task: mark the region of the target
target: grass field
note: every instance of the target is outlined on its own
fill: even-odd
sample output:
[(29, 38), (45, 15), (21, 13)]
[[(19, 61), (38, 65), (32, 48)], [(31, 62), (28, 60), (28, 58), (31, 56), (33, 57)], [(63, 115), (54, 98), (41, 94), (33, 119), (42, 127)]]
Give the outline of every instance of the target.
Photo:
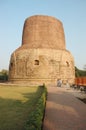
[(28, 120), (29, 112), (30, 114), (32, 110), (35, 109), (35, 105), (40, 95), (41, 89), (38, 87), (28, 87), (6, 86), (0, 86), (0, 130), (24, 130), (24, 128), (27, 118)]

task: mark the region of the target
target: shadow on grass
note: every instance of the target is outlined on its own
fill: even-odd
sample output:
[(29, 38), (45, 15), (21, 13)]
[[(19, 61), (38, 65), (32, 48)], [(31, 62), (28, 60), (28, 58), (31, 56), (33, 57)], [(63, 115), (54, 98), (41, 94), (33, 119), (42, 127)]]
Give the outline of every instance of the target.
[(24, 98), (28, 98), (27, 99), (25, 102), (23, 102), (20, 100), (0, 98), (0, 130), (24, 130), (25, 127), (24, 127), (29, 116), (29, 113), (35, 109), (35, 106), (37, 102), (38, 98), (40, 98), (40, 95), (42, 91), (40, 87), (38, 87), (37, 91), (33, 93), (24, 93), (22, 94)]

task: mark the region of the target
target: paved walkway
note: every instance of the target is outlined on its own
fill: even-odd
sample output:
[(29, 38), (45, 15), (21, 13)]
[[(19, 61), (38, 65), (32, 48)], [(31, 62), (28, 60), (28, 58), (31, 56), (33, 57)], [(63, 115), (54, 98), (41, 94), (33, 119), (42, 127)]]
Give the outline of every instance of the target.
[(48, 88), (48, 95), (46, 104), (45, 117), (44, 119), (43, 130), (86, 130), (86, 104), (85, 104), (81, 101), (76, 98), (71, 92), (69, 92), (67, 88), (48, 87), (47, 90)]

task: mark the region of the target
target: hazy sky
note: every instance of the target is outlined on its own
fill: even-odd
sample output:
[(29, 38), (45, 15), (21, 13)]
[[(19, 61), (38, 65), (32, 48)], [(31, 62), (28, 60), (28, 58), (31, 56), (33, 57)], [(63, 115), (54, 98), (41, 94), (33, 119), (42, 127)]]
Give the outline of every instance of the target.
[(8, 69), (9, 66), (10, 56), (13, 51), (21, 45), (22, 39), (22, 35), (23, 25), (26, 18), (31, 16), (34, 15), (46, 15), (55, 17), (61, 21), (62, 21), (64, 29), (65, 35), (66, 44), (66, 48), (71, 52), (75, 60), (75, 67), (76, 65), (79, 69), (83, 69), (83, 68), (86, 63), (86, 0), (0, 0), (0, 70), (3, 69)]

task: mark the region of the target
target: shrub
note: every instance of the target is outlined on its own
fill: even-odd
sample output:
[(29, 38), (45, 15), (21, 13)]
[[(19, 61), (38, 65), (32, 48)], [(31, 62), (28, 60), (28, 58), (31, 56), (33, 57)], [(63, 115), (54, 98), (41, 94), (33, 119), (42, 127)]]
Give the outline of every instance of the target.
[(29, 119), (27, 121), (25, 128), (27, 130), (41, 130), (42, 126), (42, 123), (44, 114), (45, 106), (46, 102), (47, 90), (44, 84), (42, 85), (44, 86), (40, 86), (42, 90), (42, 92), (39, 98), (35, 107), (35, 111), (34, 109), (33, 112), (29, 115)]

